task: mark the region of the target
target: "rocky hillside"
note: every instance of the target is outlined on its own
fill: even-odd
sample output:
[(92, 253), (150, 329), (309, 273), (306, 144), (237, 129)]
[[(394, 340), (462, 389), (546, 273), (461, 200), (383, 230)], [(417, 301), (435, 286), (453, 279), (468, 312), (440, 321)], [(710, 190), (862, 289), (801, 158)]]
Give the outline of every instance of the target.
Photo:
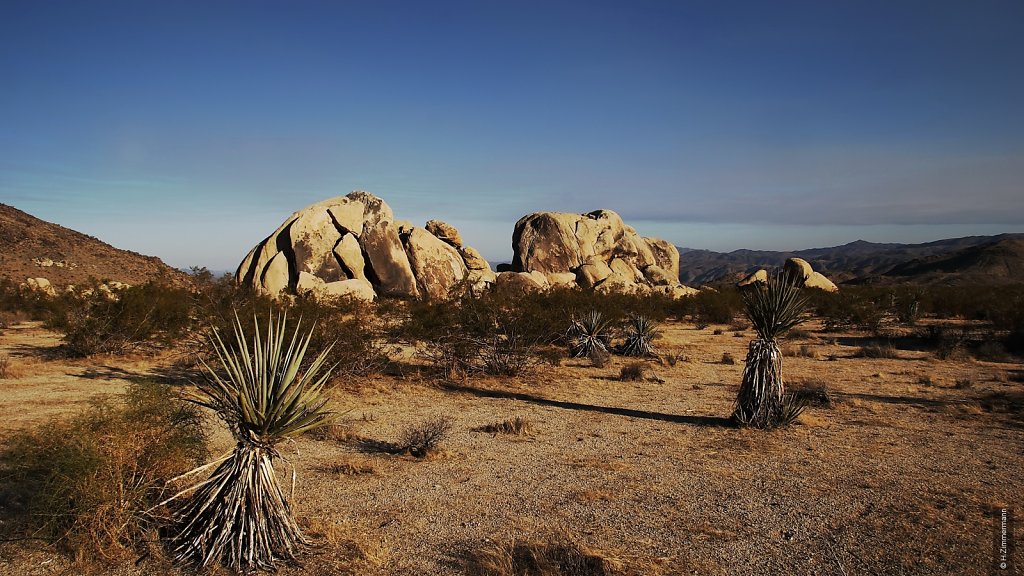
[(8, 205), (0, 204), (0, 277), (22, 284), (29, 278), (47, 278), (53, 286), (61, 287), (71, 284), (81, 285), (91, 278), (121, 282), (133, 285), (160, 278), (167, 278), (174, 282), (187, 282), (187, 275), (170, 267), (157, 258), (115, 248), (93, 237), (39, 219)]
[(704, 250), (680, 249), (680, 277), (683, 282), (696, 285), (724, 281), (736, 281), (761, 268), (781, 266), (787, 258), (798, 257), (810, 263), (813, 267), (838, 283), (885, 283), (998, 284), (1024, 282), (1024, 267), (1012, 264), (1024, 257), (1024, 234), (1004, 234), (996, 236), (976, 236), (943, 240), (920, 244), (888, 244), (857, 241), (842, 246), (786, 252), (744, 250), (722, 253)]

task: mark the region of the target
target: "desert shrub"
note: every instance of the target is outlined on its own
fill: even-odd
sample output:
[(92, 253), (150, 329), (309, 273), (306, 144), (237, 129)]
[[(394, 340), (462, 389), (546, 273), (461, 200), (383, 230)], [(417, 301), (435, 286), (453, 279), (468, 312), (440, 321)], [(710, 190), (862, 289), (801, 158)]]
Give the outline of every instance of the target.
[(489, 541), (478, 549), (470, 551), (466, 563), (466, 573), (483, 576), (611, 576), (620, 572), (616, 562), (606, 558), (601, 552), (589, 549), (566, 535), (560, 535), (547, 540), (529, 540), (504, 543)]
[(787, 347), (785, 350), (785, 356), (810, 358), (813, 359), (818, 357), (818, 353), (816, 349), (811, 346), (803, 344), (796, 347)]
[(824, 327), (829, 330), (837, 330), (854, 328), (874, 332), (880, 329), (886, 314), (886, 308), (884, 302), (887, 298), (883, 295), (871, 290), (846, 289), (835, 293), (827, 293), (815, 290), (809, 292), (814, 311), (822, 319)]
[(1001, 342), (996, 340), (986, 340), (978, 345), (974, 351), (974, 356), (980, 360), (995, 362), (1008, 362), (1012, 360), (1005, 345)]
[(918, 384), (926, 387), (930, 387), (934, 386), (934, 382), (930, 375), (923, 375), (918, 377), (917, 382)]
[(0, 379), (8, 379), (14, 377), (14, 369), (12, 363), (8, 355), (4, 355), (0, 357)]
[(639, 315), (630, 318), (624, 334), (625, 340), (618, 350), (622, 355), (637, 357), (653, 357), (658, 356), (652, 343), (662, 335), (656, 323), (649, 318)]
[(891, 343), (871, 343), (859, 348), (857, 355), (860, 357), (878, 359), (898, 359), (899, 355), (897, 350)]
[(719, 328), (717, 328), (713, 330), (713, 335), (720, 335), (724, 334), (724, 330)]
[(400, 435), (397, 445), (397, 452), (407, 452), (411, 455), (420, 458), (426, 457), (437, 450), (440, 444), (451, 432), (452, 422), (450, 418), (444, 417), (437, 417), (421, 423), (407, 427)]
[(477, 431), (495, 434), (502, 434), (522, 436), (523, 435), (529, 435), (533, 433), (533, 425), (529, 420), (521, 416), (517, 416), (500, 422), (490, 424), (476, 428)]
[(130, 386), (121, 398), (99, 402), (77, 416), (8, 437), (0, 457), (4, 472), (0, 477), (0, 498), (9, 518), (17, 519), (6, 528), (20, 534), (42, 537), (78, 557), (113, 561), (137, 551), (162, 520), (150, 511), (167, 493), (167, 481), (199, 464), (207, 455), (201, 415), (195, 406), (181, 401), (169, 387), (151, 382)]
[(698, 327), (705, 327), (711, 324), (731, 324), (742, 307), (742, 302), (738, 291), (731, 287), (724, 287), (720, 290), (715, 291), (703, 290), (687, 300), (692, 300), (693, 320)]
[(954, 389), (967, 389), (973, 387), (974, 383), (972, 379), (968, 378), (959, 378), (955, 380)]
[(68, 295), (63, 297), (64, 307), (51, 313), (47, 325), (64, 333), (64, 346), (69, 355), (79, 357), (102, 353), (125, 353), (147, 344), (168, 344), (182, 337), (189, 328), (191, 318), (190, 295), (186, 289), (158, 283), (149, 283), (120, 290), (115, 297), (94, 288), (91, 295), (80, 298)]
[(829, 408), (833, 406), (835, 402), (833, 395), (825, 381), (821, 379), (807, 379), (789, 385), (788, 389), (789, 393), (796, 401), (801, 402), (809, 406)]
[(726, 365), (735, 365), (735, 359), (732, 354), (728, 352), (724, 352), (721, 358), (720, 363)]
[(587, 357), (593, 367), (598, 368), (604, 368), (611, 359), (611, 354), (607, 350), (596, 348), (590, 352)]
[(641, 362), (633, 362), (621, 367), (619, 377), (619, 381), (643, 381), (645, 377), (646, 367)]

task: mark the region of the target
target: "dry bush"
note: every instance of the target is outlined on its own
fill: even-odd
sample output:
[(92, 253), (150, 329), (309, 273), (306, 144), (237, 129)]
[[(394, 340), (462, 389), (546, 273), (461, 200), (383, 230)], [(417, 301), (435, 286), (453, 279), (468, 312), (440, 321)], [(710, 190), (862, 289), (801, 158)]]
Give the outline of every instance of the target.
[(722, 335), (724, 334), (724, 330), (720, 328), (717, 328), (713, 330), (713, 335)]
[(992, 340), (987, 340), (978, 345), (974, 352), (974, 356), (980, 360), (994, 362), (1011, 362), (1014, 360), (1003, 343)]
[(836, 403), (836, 399), (825, 381), (821, 379), (806, 379), (790, 384), (787, 388), (787, 392), (796, 400), (804, 403), (808, 406), (830, 408)]
[(531, 422), (527, 419), (521, 416), (518, 416), (501, 422), (485, 425), (476, 430), (493, 434), (504, 434), (521, 436), (533, 434), (533, 427)]
[(621, 367), (618, 379), (623, 382), (632, 381), (644, 381), (646, 370), (645, 364), (638, 362), (633, 362)]
[(12, 435), (0, 456), (3, 469), (0, 482), (0, 510), (13, 521), (3, 527), (5, 532), (47, 540), (78, 559), (92, 559), (109, 562), (123, 560), (130, 552), (140, 552), (164, 519), (149, 511), (167, 495), (166, 482), (202, 462), (208, 456), (201, 414), (197, 408), (178, 399), (175, 393), (163, 385), (148, 383), (130, 386), (121, 402), (105, 401), (97, 404), (76, 417)]
[(376, 473), (376, 469), (372, 465), (364, 463), (354, 463), (347, 461), (336, 461), (317, 467), (320, 471), (328, 474), (339, 475), (357, 476), (362, 475), (371, 475)]
[(922, 386), (931, 387), (935, 385), (934, 381), (932, 380), (931, 376), (927, 375), (922, 375), (917, 379), (917, 383)]
[(815, 359), (819, 356), (817, 350), (810, 346), (805, 344), (799, 346), (797, 350), (797, 356), (807, 358)]
[(660, 355), (659, 362), (663, 365), (667, 364), (668, 366), (672, 367), (676, 366), (678, 362), (686, 362), (690, 360), (683, 351), (675, 350), (677, 351), (666, 352)]
[(876, 359), (897, 359), (900, 357), (897, 350), (893, 345), (886, 343), (874, 343), (860, 347), (857, 355), (860, 357)]
[(423, 458), (435, 452), (438, 448), (440, 442), (448, 436), (452, 427), (452, 420), (447, 417), (437, 417), (406, 428), (402, 433), (396, 446), (398, 452), (406, 452), (418, 458)]
[(466, 573), (482, 576), (609, 576), (622, 573), (620, 562), (614, 559), (606, 558), (602, 552), (588, 548), (566, 535), (560, 535), (547, 540), (528, 540), (502, 543), (488, 541), (480, 548), (470, 551), (467, 561)]
[(728, 352), (724, 352), (721, 358), (721, 364), (728, 365), (735, 365), (736, 361), (732, 354)]
[(605, 350), (595, 349), (588, 355), (591, 365), (596, 368), (604, 368), (611, 358), (611, 354)]
[(0, 356), (0, 379), (11, 379), (19, 377), (17, 373), (17, 370), (13, 364), (9, 356), (5, 355)]
[(360, 438), (352, 429), (352, 427), (346, 424), (336, 422), (313, 429), (304, 433), (304, 435), (314, 440), (321, 441), (346, 442)]
[(955, 380), (954, 389), (967, 389), (973, 387), (973, 381), (969, 378), (960, 378)]

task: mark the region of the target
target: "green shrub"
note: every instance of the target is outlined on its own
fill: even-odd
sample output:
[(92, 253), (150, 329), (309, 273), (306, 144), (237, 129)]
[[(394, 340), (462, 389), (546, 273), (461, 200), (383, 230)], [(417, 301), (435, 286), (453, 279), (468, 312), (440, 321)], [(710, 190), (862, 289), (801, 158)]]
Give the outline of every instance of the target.
[(190, 293), (185, 289), (163, 284), (149, 283), (118, 291), (115, 298), (94, 288), (92, 294), (83, 298), (64, 296), (61, 301), (64, 305), (52, 313), (47, 326), (63, 332), (65, 349), (70, 355), (79, 357), (102, 353), (125, 353), (146, 344), (168, 344), (182, 337), (189, 329), (191, 318)]
[(207, 457), (206, 441), (199, 409), (182, 401), (165, 384), (145, 383), (131, 386), (118, 401), (102, 401), (70, 420), (53, 422), (32, 430), (19, 432), (8, 438), (0, 457), (3, 468), (0, 483), (0, 502), (15, 522), (5, 528), (13, 533), (41, 537), (79, 558), (92, 557), (110, 561), (123, 559), (129, 552), (138, 552), (145, 539), (162, 521), (149, 510), (166, 495), (166, 481), (190, 469)]

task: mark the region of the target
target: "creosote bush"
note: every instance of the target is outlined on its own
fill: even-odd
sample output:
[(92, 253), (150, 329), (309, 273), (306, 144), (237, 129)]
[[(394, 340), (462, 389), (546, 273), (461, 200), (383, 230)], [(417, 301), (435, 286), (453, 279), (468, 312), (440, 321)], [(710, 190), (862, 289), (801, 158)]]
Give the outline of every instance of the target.
[(641, 362), (633, 362), (621, 367), (619, 376), (619, 380), (624, 382), (631, 381), (642, 381), (645, 379), (646, 367)]
[(181, 338), (190, 326), (190, 294), (186, 289), (159, 283), (148, 283), (127, 288), (112, 295), (93, 287), (91, 295), (84, 297), (65, 295), (49, 317), (48, 326), (64, 333), (64, 345), (68, 355), (81, 357), (104, 353), (124, 354), (145, 345), (165, 345)]
[(397, 452), (407, 452), (411, 455), (418, 458), (424, 458), (437, 450), (441, 442), (450, 434), (452, 426), (451, 419), (443, 416), (428, 420), (419, 424), (407, 427), (400, 436), (397, 445)]
[(0, 475), (0, 501), (7, 517), (18, 519), (4, 530), (19, 535), (41, 537), (81, 560), (94, 559), (113, 562), (142, 551), (147, 540), (153, 540), (156, 528), (164, 524), (165, 509), (156, 505), (168, 494), (167, 481), (190, 469), (207, 457), (206, 438), (199, 409), (179, 399), (170, 387), (152, 382), (131, 385), (122, 397), (100, 401), (76, 417), (12, 435), (0, 455), (3, 471)]

